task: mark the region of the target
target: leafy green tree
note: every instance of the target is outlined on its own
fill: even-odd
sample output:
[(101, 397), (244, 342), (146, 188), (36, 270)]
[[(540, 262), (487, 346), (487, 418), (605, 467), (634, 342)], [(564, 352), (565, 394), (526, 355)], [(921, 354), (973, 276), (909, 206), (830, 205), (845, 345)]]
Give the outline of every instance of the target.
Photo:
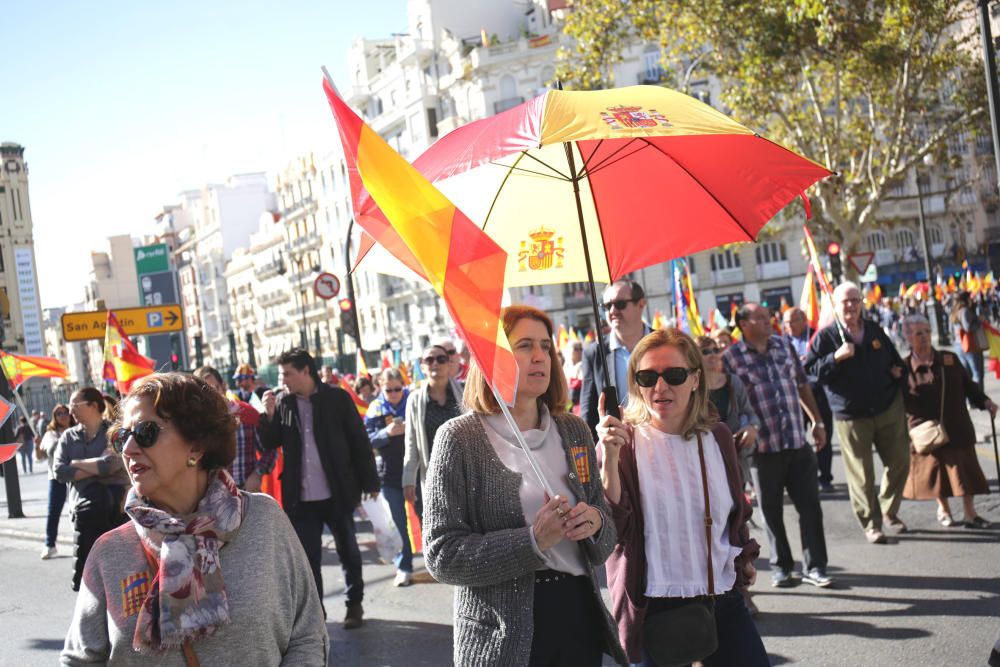
[(591, 89), (615, 86), (614, 72), (632, 46), (659, 43), (665, 68), (664, 85), (687, 91), (688, 81), (710, 75), (721, 81), (723, 110), (760, 133), (839, 172), (809, 191), (818, 236), (836, 239), (852, 251), (869, 230), (884, 222), (875, 216), (881, 201), (930, 153), (941, 166), (948, 162), (947, 140), (961, 131), (990, 132), (985, 107), (986, 96), (974, 2), (965, 0), (576, 0), (562, 28), (574, 45), (561, 49), (556, 75), (567, 88)]

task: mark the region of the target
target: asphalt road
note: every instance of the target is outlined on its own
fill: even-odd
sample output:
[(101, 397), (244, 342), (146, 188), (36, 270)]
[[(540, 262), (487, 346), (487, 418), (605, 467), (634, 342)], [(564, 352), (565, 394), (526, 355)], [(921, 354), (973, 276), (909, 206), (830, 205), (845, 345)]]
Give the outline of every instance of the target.
[[(821, 590), (806, 584), (787, 589), (770, 588), (766, 545), (758, 566), (761, 575), (753, 593), (761, 611), (757, 623), (774, 665), (983, 665), (1000, 632), (1000, 528), (978, 531), (962, 528), (945, 529), (936, 523), (933, 503), (904, 502), (901, 513), (911, 530), (886, 546), (868, 545), (850, 513), (839, 455), (834, 462), (836, 492), (822, 497), (833, 587)], [(342, 580), (331, 537), (324, 558), (325, 604), (330, 613), (331, 665), (370, 667), (386, 665), (439, 666), (451, 663), (452, 593), (450, 587), (432, 582), (423, 572), (423, 581), (405, 589), (392, 588), (393, 568), (378, 562), (371, 533), (359, 534), (365, 559), (366, 625), (350, 633), (340, 627)], [(0, 626), (3, 638), (0, 648), (0, 665), (54, 665), (72, 614), (74, 596), (69, 587), (72, 560), (67, 556), (44, 562), (38, 558), (45, 506), (45, 476), (38, 473), (21, 481), (27, 519), (0, 519)], [(980, 458), (994, 494), (977, 499), (979, 512), (1000, 526), (1000, 505), (991, 446), (979, 445)], [(786, 504), (786, 521), (798, 556), (794, 509)], [(978, 432), (989, 434), (988, 420), (975, 414)], [(61, 540), (71, 539), (71, 524), (64, 518), (60, 532)], [(1000, 382), (992, 380), (986, 390), (1000, 399)], [(754, 534), (764, 546), (767, 539), (758, 528)], [(956, 518), (962, 516), (959, 503), (952, 501)], [(61, 553), (70, 554), (72, 548), (60, 543)], [(0, 501), (0, 515), (6, 517), (6, 505)]]

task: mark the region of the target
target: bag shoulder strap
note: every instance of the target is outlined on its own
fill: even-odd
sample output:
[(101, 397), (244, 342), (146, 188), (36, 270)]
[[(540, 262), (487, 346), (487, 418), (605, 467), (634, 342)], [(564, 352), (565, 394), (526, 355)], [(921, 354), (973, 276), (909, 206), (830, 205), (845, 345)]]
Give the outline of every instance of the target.
[(943, 423), (944, 410), (945, 404), (945, 389), (946, 385), (945, 368), (942, 362), (941, 371), (941, 398), (940, 413), (939, 422)]
[(702, 479), (702, 484), (705, 512), (704, 518), (706, 539), (708, 594), (713, 597), (715, 596), (714, 579), (714, 572), (712, 556), (712, 531), (713, 521), (711, 516), (706, 464), (703, 445), (702, 435), (699, 431), (697, 435), (698, 445), (698, 450)]

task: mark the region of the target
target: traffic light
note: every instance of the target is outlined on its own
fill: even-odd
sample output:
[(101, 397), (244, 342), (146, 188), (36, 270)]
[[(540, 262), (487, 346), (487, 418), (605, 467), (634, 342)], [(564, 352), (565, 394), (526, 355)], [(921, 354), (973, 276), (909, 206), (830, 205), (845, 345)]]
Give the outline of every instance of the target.
[(827, 247), (830, 272), (832, 280), (836, 285), (843, 281), (843, 269), (841, 257), (841, 248), (839, 244), (835, 242), (831, 242)]
[(179, 370), (181, 363), (181, 358), (180, 354), (181, 350), (180, 343), (180, 338), (178, 334), (174, 333), (170, 335), (171, 353), (170, 357), (171, 369), (173, 371)]
[(356, 310), (353, 302), (350, 298), (344, 297), (339, 300), (340, 316), (340, 328), (345, 334), (353, 337), (358, 341), (358, 333)]

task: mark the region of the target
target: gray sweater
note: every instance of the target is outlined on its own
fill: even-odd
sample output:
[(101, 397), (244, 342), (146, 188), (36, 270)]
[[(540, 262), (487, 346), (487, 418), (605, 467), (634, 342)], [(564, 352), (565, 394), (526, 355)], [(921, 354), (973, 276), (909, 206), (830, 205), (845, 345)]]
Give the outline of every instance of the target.
[[(436, 435), (425, 488), (423, 536), (426, 567), (437, 580), (455, 586), (454, 613), (454, 662), (458, 667), (491, 665), (521, 667), (529, 662), (533, 630), (534, 571), (546, 567), (534, 548), (520, 503), (521, 475), (506, 468), (498, 458), (477, 415), (467, 414), (447, 422)], [(577, 497), (600, 510), (606, 518), (610, 516), (601, 485), (593, 441), (586, 423), (574, 416), (562, 414), (554, 417), (567, 457), (569, 484)], [(596, 543), (580, 542), (591, 568), (601, 565), (615, 546), (616, 532), (612, 521), (606, 521)], [(604, 614), (604, 634), (608, 652), (621, 664), (628, 664), (618, 641), (616, 626), (603, 602), (592, 568), (590, 574), (595, 598)], [(590, 480), (581, 484), (570, 453), (571, 446), (587, 446)]]
[[(245, 518), (235, 537), (221, 548), (219, 556), (232, 620), (213, 635), (191, 643), (201, 665), (326, 665), (329, 649), (327, 632), (315, 584), (304, 552), (286, 516), (273, 499), (263, 494), (251, 494)], [(105, 664), (112, 665), (162, 665), (184, 667), (186, 663), (181, 649), (155, 656), (143, 656), (132, 649), (137, 613), (126, 614), (123, 586), (131, 576), (147, 572), (148, 566), (135, 526), (130, 522), (100, 537), (88, 557), (73, 619), (61, 657), (61, 665)]]

